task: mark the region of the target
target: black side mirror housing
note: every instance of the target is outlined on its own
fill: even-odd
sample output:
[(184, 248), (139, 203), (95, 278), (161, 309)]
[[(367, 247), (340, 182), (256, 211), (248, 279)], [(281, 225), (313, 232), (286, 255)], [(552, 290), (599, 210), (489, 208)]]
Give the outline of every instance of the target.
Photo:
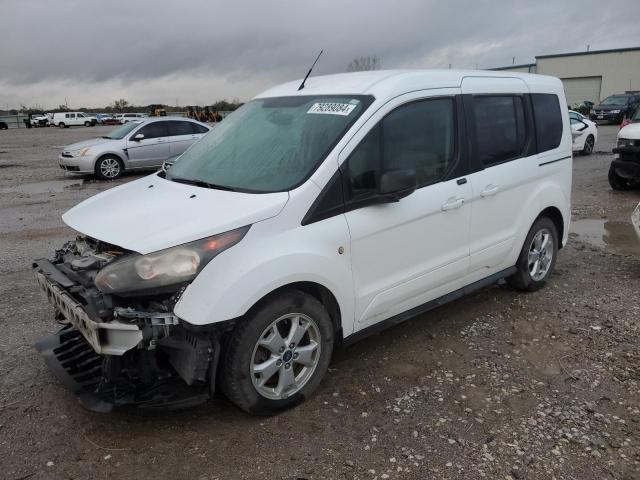
[(390, 202), (395, 202), (409, 195), (415, 191), (417, 182), (416, 172), (412, 169), (396, 169), (384, 171), (381, 175), (380, 180), (379, 193), (382, 198)]

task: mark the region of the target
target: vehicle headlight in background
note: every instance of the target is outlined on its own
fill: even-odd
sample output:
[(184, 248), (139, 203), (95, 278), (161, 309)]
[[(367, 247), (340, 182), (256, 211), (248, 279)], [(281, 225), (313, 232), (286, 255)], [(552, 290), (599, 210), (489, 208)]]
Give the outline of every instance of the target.
[(631, 139), (619, 138), (617, 141), (617, 147), (624, 147), (633, 146), (634, 142), (635, 141)]
[(250, 226), (247, 226), (192, 242), (145, 255), (135, 254), (114, 262), (108, 265), (98, 272), (95, 278), (95, 283), (98, 289), (104, 293), (113, 294), (133, 294), (137, 292), (177, 285), (193, 280), (202, 269), (214, 258), (221, 253), (239, 242), (246, 234)]
[(74, 150), (69, 152), (73, 157), (83, 157), (89, 153), (90, 149), (90, 147), (86, 147), (78, 150)]
[(619, 108), (618, 110), (612, 110), (609, 112), (615, 114), (620, 113), (620, 112)]

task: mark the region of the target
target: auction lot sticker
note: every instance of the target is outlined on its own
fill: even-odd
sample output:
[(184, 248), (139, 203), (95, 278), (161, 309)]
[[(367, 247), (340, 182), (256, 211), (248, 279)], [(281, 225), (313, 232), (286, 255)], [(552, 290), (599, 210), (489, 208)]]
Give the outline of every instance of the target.
[(309, 114), (327, 114), (347, 116), (351, 113), (356, 106), (352, 104), (336, 103), (314, 103), (307, 112)]

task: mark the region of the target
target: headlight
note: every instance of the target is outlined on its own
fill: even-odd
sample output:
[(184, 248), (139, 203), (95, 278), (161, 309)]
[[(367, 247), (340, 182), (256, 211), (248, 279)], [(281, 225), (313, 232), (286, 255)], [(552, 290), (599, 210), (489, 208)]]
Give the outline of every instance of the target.
[(83, 157), (90, 151), (90, 147), (86, 147), (78, 150), (70, 151), (70, 154), (74, 157)]
[(634, 142), (634, 140), (629, 139), (619, 138), (617, 141), (617, 147), (622, 147), (633, 146)]
[(241, 228), (203, 239), (145, 255), (135, 254), (114, 262), (108, 265), (98, 272), (95, 278), (95, 283), (98, 289), (104, 293), (116, 294), (120, 293), (129, 294), (152, 289), (158, 289), (191, 281), (213, 258), (239, 242), (249, 230), (249, 225)]

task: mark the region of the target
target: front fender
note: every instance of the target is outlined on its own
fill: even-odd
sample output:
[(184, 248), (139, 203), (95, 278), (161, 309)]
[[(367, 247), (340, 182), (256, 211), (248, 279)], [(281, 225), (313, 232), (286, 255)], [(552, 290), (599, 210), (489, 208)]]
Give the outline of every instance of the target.
[[(324, 286), (334, 295), (340, 308), (342, 326), (345, 337), (353, 331), (354, 300), (348, 229), (343, 214), (319, 222), (286, 230), (271, 226), (269, 221), (254, 224), (246, 236), (239, 244), (224, 252), (208, 265), (185, 291), (174, 309), (176, 315), (187, 322), (196, 325), (214, 324), (242, 316), (261, 299), (278, 288), (297, 282), (312, 282)], [(338, 253), (339, 247), (343, 247), (343, 254)]]

